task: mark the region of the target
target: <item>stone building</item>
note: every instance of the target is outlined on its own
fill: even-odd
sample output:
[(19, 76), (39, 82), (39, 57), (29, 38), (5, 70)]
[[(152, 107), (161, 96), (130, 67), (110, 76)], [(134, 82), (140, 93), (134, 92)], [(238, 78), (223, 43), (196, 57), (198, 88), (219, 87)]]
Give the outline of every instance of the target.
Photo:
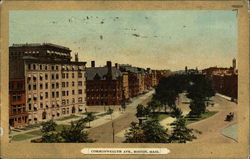
[[(34, 123), (72, 114), (82, 111), (85, 104), (86, 104), (85, 100), (86, 96), (85, 91), (85, 68), (86, 62), (79, 62), (76, 54), (75, 61), (71, 61), (70, 49), (62, 46), (48, 43), (43, 44), (24, 44), (14, 45), (9, 48), (10, 52), (10, 79), (20, 78), (24, 79), (25, 83), (26, 109), (29, 114), (28, 119), (29, 123)], [(16, 65), (17, 62), (19, 66)]]

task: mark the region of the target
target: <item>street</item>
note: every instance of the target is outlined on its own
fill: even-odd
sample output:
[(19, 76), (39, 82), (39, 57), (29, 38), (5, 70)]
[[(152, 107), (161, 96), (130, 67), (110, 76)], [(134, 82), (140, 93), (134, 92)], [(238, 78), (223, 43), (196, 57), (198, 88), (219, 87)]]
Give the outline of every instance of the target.
[[(154, 91), (150, 91), (150, 92), (135, 99), (132, 103), (128, 105), (126, 111), (121, 116), (114, 120), (100, 126), (96, 127), (93, 128), (89, 130), (89, 136), (91, 139), (98, 140), (95, 142), (104, 143), (112, 143), (113, 141), (113, 136), (112, 121), (114, 124), (114, 134), (115, 134), (129, 127), (131, 122), (133, 121), (137, 121), (137, 119), (135, 115), (136, 111), (136, 108), (138, 104), (142, 104), (145, 105), (152, 97), (152, 95)], [(115, 137), (115, 142), (122, 142), (123, 140), (123, 138)]]

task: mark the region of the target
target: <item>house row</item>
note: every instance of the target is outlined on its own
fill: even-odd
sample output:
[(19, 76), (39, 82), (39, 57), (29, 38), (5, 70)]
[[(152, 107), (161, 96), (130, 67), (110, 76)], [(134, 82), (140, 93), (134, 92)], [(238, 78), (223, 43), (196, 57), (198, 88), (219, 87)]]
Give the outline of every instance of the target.
[(83, 112), (87, 106), (118, 105), (128, 100), (144, 93), (156, 86), (161, 78), (170, 75), (170, 70), (152, 70), (149, 68), (145, 69), (117, 63), (113, 66), (111, 61), (107, 61), (104, 67), (95, 67), (95, 61), (91, 61), (91, 67), (86, 67), (86, 62), (82, 62), (78, 60), (78, 54), (75, 54), (75, 59), (73, 62), (71, 55), (71, 51), (69, 48), (49, 43), (37, 44), (14, 44), (9, 47), (9, 125), (15, 127), (45, 121)]

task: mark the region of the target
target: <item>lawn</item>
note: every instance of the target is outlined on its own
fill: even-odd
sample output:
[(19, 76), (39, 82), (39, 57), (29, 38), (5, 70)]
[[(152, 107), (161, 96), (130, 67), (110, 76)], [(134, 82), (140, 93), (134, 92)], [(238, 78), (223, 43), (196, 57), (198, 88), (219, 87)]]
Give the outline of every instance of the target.
[[(41, 129), (32, 131), (22, 134), (14, 135), (12, 138), (13, 141), (18, 141), (27, 140), (32, 138), (41, 136), (42, 134), (43, 133), (39, 130)], [(67, 128), (71, 127), (69, 126), (71, 125), (57, 125), (56, 130), (57, 131), (61, 131), (63, 128), (63, 126)]]
[(159, 112), (156, 113), (152, 116), (148, 118), (151, 119), (156, 119), (160, 121), (161, 121), (167, 118), (168, 117), (170, 117), (170, 115), (165, 113), (157, 113)]
[(30, 139), (34, 137), (37, 137), (32, 135), (26, 134), (19, 134), (17, 135), (16, 135), (12, 137), (12, 141), (20, 141)]
[(186, 118), (187, 120), (186, 121), (187, 126), (188, 125), (195, 122), (202, 120), (203, 120), (212, 116), (216, 114), (218, 111), (208, 111), (200, 116), (202, 117), (200, 118)]
[(79, 118), (78, 116), (74, 115), (69, 115), (71, 116), (66, 116), (55, 120), (59, 121), (62, 121), (70, 119)]

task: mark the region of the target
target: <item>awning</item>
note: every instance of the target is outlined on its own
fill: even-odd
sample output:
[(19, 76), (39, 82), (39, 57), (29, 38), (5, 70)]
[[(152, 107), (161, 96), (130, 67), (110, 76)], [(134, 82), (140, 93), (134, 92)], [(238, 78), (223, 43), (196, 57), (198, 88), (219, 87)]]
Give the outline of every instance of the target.
[(35, 102), (34, 107), (37, 108), (37, 104)]
[(28, 98), (31, 98), (31, 94), (30, 95), (29, 93)]
[(58, 104), (60, 104), (60, 101), (55, 102)]
[(31, 74), (28, 74), (28, 77), (31, 78)]
[(43, 77), (43, 74), (40, 74), (40, 77)]
[(37, 97), (37, 94), (35, 93), (32, 95), (35, 97)]
[(37, 77), (37, 75), (35, 74), (33, 74), (33, 77)]
[(28, 116), (28, 119), (32, 119), (32, 115), (30, 113)]
[(40, 96), (43, 97), (43, 93), (40, 93)]
[(38, 118), (37, 114), (34, 114), (34, 118)]

